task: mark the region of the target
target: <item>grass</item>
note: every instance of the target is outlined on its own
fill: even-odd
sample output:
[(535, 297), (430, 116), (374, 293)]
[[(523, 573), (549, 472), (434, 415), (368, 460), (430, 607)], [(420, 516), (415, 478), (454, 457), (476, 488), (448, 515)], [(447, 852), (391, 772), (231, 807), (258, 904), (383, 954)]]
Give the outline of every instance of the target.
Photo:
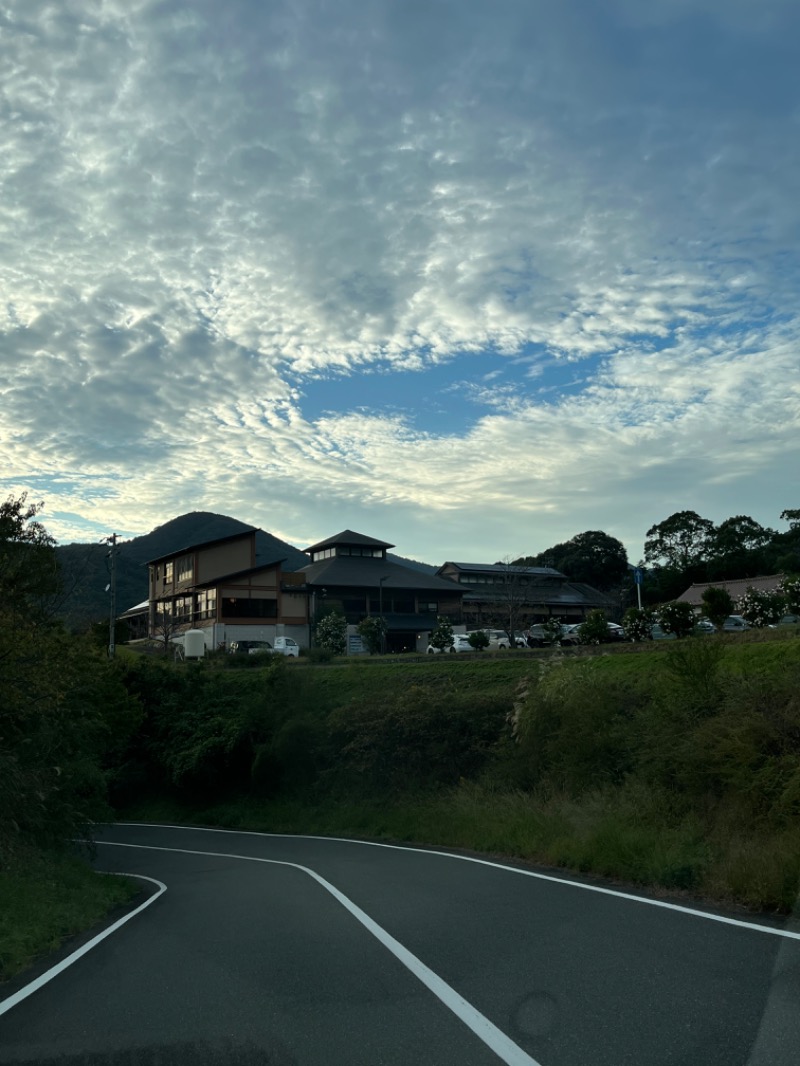
[[(345, 836), (462, 848), (620, 880), (652, 890), (683, 891), (711, 900), (784, 914), (796, 907), (800, 876), (800, 827), (788, 817), (760, 815), (735, 788), (720, 794), (697, 787), (691, 801), (632, 774), (615, 784), (591, 762), (586, 770), (586, 783), (568, 795), (549, 785), (515, 789), (501, 756), (477, 779), (432, 791), (410, 790), (401, 795), (307, 794), (270, 800), (239, 796), (221, 802), (191, 805), (161, 800), (126, 809), (126, 819), (210, 825), (270, 832)], [(615, 716), (613, 683), (652, 694), (672, 685), (680, 708), (680, 692), (697, 696), (716, 669), (729, 679), (790, 676), (800, 665), (800, 641), (795, 633), (774, 632), (702, 638), (637, 647), (628, 645), (558, 651), (368, 660), (291, 671), (293, 707), (324, 719), (333, 711), (384, 706), (387, 691), (429, 692), (431, 706), (452, 691), (454, 703), (470, 714), (471, 694), (496, 697), (511, 708), (523, 680), (537, 671), (539, 663), (591, 663), (598, 698), (606, 680), (606, 696), (584, 722), (574, 707), (568, 724), (596, 730), (595, 721), (606, 721), (614, 728), (628, 728), (625, 716)], [(669, 714), (641, 716), (642, 729), (675, 730)], [(677, 739), (660, 733), (652, 737), (654, 758), (668, 759), (661, 741)], [(235, 685), (258, 685), (260, 672), (236, 675)], [(691, 761), (683, 768), (697, 775), (708, 770), (702, 761), (696, 769)], [(595, 761), (602, 759), (603, 745), (591, 740)], [(698, 733), (697, 760), (704, 754), (703, 733)], [(748, 735), (733, 732), (730, 743), (748, 741)], [(740, 772), (751, 781), (745, 758)], [(718, 646), (719, 662), (710, 654)]]
[(245, 798), (204, 808), (191, 808), (161, 800), (124, 811), (126, 820), (203, 825), (263, 832), (347, 837), (456, 848), (612, 879), (650, 890), (684, 892), (719, 903), (736, 904), (761, 912), (789, 913), (797, 906), (800, 883), (800, 827), (771, 830), (741, 824), (731, 812), (718, 811), (704, 817), (681, 815), (665, 810), (658, 800), (633, 791), (607, 789), (576, 799), (558, 795), (546, 797), (513, 791), (500, 791), (465, 782), (455, 789), (383, 803), (343, 801), (314, 804), (298, 800), (257, 801)]
[(0, 872), (0, 981), (7, 980), (24, 970), (39, 957), (58, 948), (65, 938), (90, 928), (101, 921), (114, 907), (127, 902), (142, 889), (138, 883), (126, 878), (98, 874), (79, 858), (30, 851)]

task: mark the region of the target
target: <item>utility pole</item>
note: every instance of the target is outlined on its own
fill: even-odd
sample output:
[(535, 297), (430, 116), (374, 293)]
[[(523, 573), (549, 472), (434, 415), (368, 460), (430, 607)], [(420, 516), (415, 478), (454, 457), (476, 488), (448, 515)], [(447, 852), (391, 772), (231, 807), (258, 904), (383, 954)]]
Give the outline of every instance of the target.
[(110, 585), (109, 632), (108, 657), (113, 659), (115, 655), (115, 627), (116, 605), (116, 558), (117, 550), (116, 546), (117, 536), (115, 532), (107, 539), (110, 546), (108, 555), (110, 559)]

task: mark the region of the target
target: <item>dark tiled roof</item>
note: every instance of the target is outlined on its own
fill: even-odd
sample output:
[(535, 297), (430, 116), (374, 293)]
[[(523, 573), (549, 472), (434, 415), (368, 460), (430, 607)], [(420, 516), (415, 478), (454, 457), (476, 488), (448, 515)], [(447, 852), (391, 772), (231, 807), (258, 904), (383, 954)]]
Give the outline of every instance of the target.
[(387, 549), (396, 546), (350, 530), (345, 530), (339, 533), (305, 549), (306, 554), (341, 544), (349, 546), (364, 546)]
[(759, 591), (773, 592), (780, 581), (785, 577), (782, 573), (776, 575), (727, 580), (721, 580), (694, 584), (678, 597), (678, 602), (687, 602), (696, 607), (702, 606), (702, 593), (710, 587), (721, 588), (727, 591), (735, 602), (751, 587)]
[(441, 572), (446, 566), (454, 567), (463, 572), (490, 573), (500, 574), (513, 573), (517, 574), (551, 576), (565, 576), (560, 572), (550, 567), (537, 567), (517, 566), (502, 564), (488, 564), (466, 563), (447, 560), (437, 572)]
[(465, 591), (454, 582), (394, 563), (386, 559), (336, 556), (304, 567), (299, 572), (304, 574), (308, 583), (317, 586), (327, 584), (333, 586), (379, 588), (379, 578), (388, 577), (383, 584), (385, 589), (399, 588), (445, 592), (458, 595)]
[(273, 565), (279, 563), (283, 572), (293, 572), (307, 564), (308, 560), (304, 552), (258, 528), (256, 532), (256, 566)]

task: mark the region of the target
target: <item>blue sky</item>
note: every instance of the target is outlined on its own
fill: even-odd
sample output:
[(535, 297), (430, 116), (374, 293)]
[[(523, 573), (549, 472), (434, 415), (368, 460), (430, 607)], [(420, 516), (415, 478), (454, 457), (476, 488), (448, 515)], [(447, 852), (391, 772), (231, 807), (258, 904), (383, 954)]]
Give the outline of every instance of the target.
[(540, 0), (425, 0), (269, 0), (158, 0), (7, 0), (0, 16), (3, 150), (0, 167), (0, 490), (45, 499), (44, 521), (60, 541), (137, 535), (191, 509), (231, 513), (302, 547), (348, 526), (389, 541), (403, 554), (430, 561), (495, 559), (536, 552), (587, 529), (605, 529), (639, 559), (647, 527), (687, 508), (717, 522), (741, 512), (777, 529), (781, 510), (800, 506), (800, 197), (800, 83), (796, 61), (800, 14), (796, 0)]

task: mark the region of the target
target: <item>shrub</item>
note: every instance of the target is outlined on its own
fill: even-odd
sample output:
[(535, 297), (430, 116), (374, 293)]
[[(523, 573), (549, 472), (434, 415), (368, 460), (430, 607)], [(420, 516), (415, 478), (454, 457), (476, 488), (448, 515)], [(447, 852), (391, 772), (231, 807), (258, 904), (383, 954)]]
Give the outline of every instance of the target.
[(579, 642), (583, 645), (596, 645), (608, 642), (610, 638), (610, 631), (604, 612), (600, 610), (592, 610), (588, 615), (586, 619), (582, 624), (579, 631)]
[(737, 606), (739, 612), (750, 625), (755, 628), (761, 628), (779, 621), (783, 614), (785, 601), (783, 595), (779, 592), (772, 592), (757, 590), (749, 586), (743, 595), (739, 598)]
[(480, 651), (488, 647), (490, 642), (488, 634), (482, 630), (479, 630), (468, 634), (468, 642), (473, 649)]
[(790, 614), (800, 614), (800, 576), (795, 576), (791, 577), (786, 577), (778, 584), (778, 592), (783, 596), (785, 607), (785, 611)]
[(703, 591), (702, 598), (701, 614), (715, 625), (719, 630), (727, 618), (734, 612), (734, 602), (727, 590), (712, 586)]
[(625, 613), (623, 620), (623, 627), (626, 638), (637, 643), (651, 639), (651, 630), (654, 620), (652, 613), (646, 609), (631, 607)]
[(369, 654), (377, 654), (381, 652), (386, 631), (386, 623), (384, 618), (379, 616), (368, 616), (358, 623), (357, 629)]
[(345, 655), (347, 647), (347, 623), (344, 615), (337, 613), (330, 613), (324, 617), (316, 624), (315, 631), (316, 645), (320, 648), (329, 650), (332, 655)]
[(674, 633), (676, 637), (681, 638), (691, 635), (694, 625), (694, 614), (692, 606), (688, 602), (672, 601), (659, 606), (657, 619), (664, 631), (668, 633)]
[(444, 617), (441, 616), (437, 618), (437, 623), (431, 633), (429, 642), (431, 646), (441, 652), (449, 650), (454, 645), (454, 640), (452, 624)]

